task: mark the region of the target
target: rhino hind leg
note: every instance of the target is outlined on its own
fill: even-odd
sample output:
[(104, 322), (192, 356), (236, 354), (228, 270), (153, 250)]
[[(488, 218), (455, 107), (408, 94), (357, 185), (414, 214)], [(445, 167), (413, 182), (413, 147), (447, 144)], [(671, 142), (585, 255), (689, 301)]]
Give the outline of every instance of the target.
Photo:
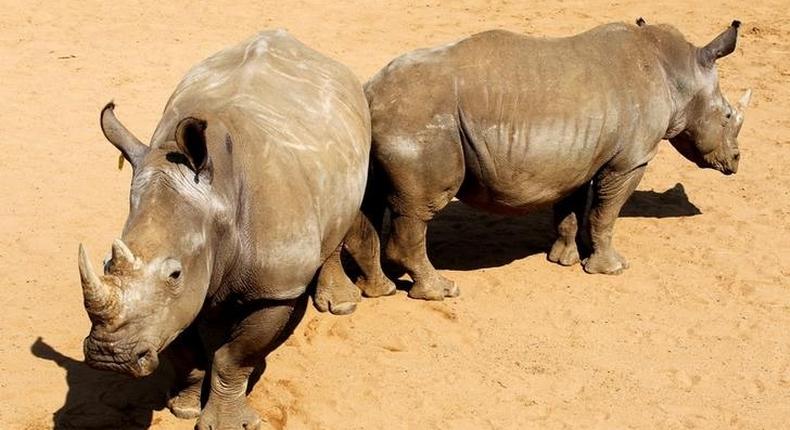
[(454, 282), (439, 274), (428, 259), (426, 243), (427, 220), (401, 215), (394, 215), (392, 222), (392, 232), (387, 247), (387, 254), (388, 258), (405, 269), (414, 282), (408, 294), (411, 298), (427, 300), (441, 300), (446, 297), (457, 297), (460, 292)]
[(366, 213), (360, 212), (355, 221), (354, 225), (345, 238), (345, 246), (359, 267), (361, 274), (357, 280), (356, 285), (365, 297), (377, 297), (393, 295), (396, 291), (395, 284), (384, 274), (381, 264), (381, 246), (378, 232)]
[(355, 311), (357, 304), (361, 299), (360, 293), (358, 287), (354, 285), (345, 272), (342, 265), (341, 256), (342, 245), (340, 245), (326, 261), (320, 270), (314, 297), (314, 305), (321, 312), (329, 312), (336, 315), (344, 315), (349, 314)]
[[(411, 298), (429, 300), (441, 300), (446, 297), (456, 297), (460, 291), (452, 281), (439, 274), (428, 259), (426, 239), (427, 223), (452, 200), (460, 188), (464, 178), (465, 170), (464, 153), (458, 137), (458, 130), (426, 128), (411, 134), (388, 133), (374, 134), (373, 152), (378, 163), (387, 176), (386, 201), (391, 213), (390, 233), (385, 246), (385, 261), (401, 268), (415, 281), (408, 293)], [(401, 118), (390, 122), (405, 121)]]
[(610, 171), (604, 171), (593, 181), (593, 202), (589, 218), (592, 243), (592, 254), (583, 261), (584, 270), (589, 273), (618, 274), (629, 267), (627, 262), (612, 246), (613, 227), (622, 207), (637, 187), (645, 171), (645, 164), (627, 172)]
[(547, 256), (549, 261), (565, 266), (569, 266), (580, 262), (580, 254), (577, 242), (577, 235), (583, 222), (589, 190), (589, 184), (586, 184), (555, 205), (554, 210), (554, 220), (555, 226), (558, 236)]

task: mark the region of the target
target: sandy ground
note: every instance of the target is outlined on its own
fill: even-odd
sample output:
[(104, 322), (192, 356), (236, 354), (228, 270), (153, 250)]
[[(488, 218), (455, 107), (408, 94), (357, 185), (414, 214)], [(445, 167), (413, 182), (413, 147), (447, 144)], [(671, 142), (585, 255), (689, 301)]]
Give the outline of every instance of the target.
[(646, 17), (649, 22), (670, 22), (696, 43), (704, 44), (736, 18), (745, 22), (738, 50), (719, 64), (723, 90), (733, 99), (748, 86), (756, 92), (740, 138), (743, 155), (739, 175), (729, 177), (695, 168), (665, 144), (617, 225), (615, 242), (633, 267), (620, 277), (586, 276), (579, 266), (565, 269), (546, 262), (544, 253), (552, 238), (548, 212), (517, 218), (491, 217), (453, 203), (430, 227), (431, 254), (437, 266), (463, 289), (460, 298), (437, 303), (411, 301), (404, 295), (363, 302), (352, 317), (325, 316), (310, 309), (294, 336), (270, 357), (268, 371), (251, 396), (251, 402), (275, 428), (303, 429), (534, 428), (785, 428), (790, 418), (790, 215), (790, 24), (787, 0), (693, 2), (679, 1), (538, 1), (372, 2), (240, 1), (204, 6), (196, 2), (24, 2), (1, 0), (0, 5), (0, 315), (0, 429), (79, 428), (191, 428), (193, 423), (172, 417), (153, 393), (151, 383), (93, 371), (82, 364), (81, 342), (90, 326), (82, 307), (76, 264), (77, 244), (84, 241), (97, 259), (120, 231), (126, 215), (130, 169), (116, 170), (117, 152), (103, 138), (97, 124), (100, 106), (114, 97), (119, 117), (146, 141), (172, 89), (192, 63), (263, 28), (286, 27), (302, 41), (348, 64), (364, 80), (397, 54), (495, 27), (548, 36), (570, 35), (602, 23)]

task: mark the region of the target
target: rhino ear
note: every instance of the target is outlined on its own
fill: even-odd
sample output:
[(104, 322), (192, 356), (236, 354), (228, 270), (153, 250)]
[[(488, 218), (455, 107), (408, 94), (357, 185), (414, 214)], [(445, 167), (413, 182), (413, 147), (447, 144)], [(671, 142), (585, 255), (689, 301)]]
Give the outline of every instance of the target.
[(147, 153), (149, 148), (135, 137), (117, 118), (114, 113), (115, 104), (111, 101), (102, 109), (100, 117), (100, 125), (103, 133), (109, 142), (110, 142), (122, 153), (123, 157), (131, 163), (134, 169), (138, 166)]
[(712, 67), (716, 60), (730, 54), (735, 50), (738, 33), (738, 29), (741, 23), (736, 19), (728, 29), (723, 32), (707, 45), (698, 51), (698, 58), (700, 63), (706, 67)]
[(198, 173), (207, 167), (209, 158), (208, 154), (206, 136), (205, 131), (207, 127), (206, 121), (191, 117), (187, 117), (179, 122), (176, 128), (175, 136), (177, 145), (182, 153), (186, 156), (190, 163), (193, 170)]

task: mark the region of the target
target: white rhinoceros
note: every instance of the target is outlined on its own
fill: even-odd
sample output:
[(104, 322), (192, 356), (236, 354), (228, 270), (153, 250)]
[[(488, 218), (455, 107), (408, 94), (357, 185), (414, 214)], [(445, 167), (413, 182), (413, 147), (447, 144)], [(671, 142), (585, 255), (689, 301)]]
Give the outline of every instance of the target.
[[(361, 84), (347, 68), (300, 43), (284, 31), (264, 32), (238, 45), (219, 52), (192, 68), (171, 96), (149, 146), (140, 142), (116, 119), (112, 102), (101, 111), (101, 126), (106, 137), (133, 166), (129, 214), (121, 237), (112, 244), (112, 258), (106, 262), (103, 276), (95, 272), (84, 249), (80, 246), (79, 265), (85, 305), (93, 326), (83, 346), (88, 365), (143, 377), (157, 368), (159, 352), (178, 339), (168, 351), (178, 351), (183, 387), (168, 403), (172, 411), (182, 417), (199, 417), (198, 429), (257, 428), (260, 418), (246, 403), (249, 377), (264, 366), (265, 357), (289, 335), (304, 313), (307, 287), (324, 261), (333, 254), (358, 214), (367, 178), (370, 143), (369, 111)], [(204, 372), (194, 364), (211, 364), (209, 397), (200, 409), (200, 389)], [(193, 365), (182, 365), (191, 356)]]

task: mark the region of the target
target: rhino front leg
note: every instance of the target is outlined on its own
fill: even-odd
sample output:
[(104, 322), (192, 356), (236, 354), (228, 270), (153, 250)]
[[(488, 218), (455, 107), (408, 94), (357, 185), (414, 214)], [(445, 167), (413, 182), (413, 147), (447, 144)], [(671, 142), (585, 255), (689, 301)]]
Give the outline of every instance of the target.
[(307, 296), (296, 299), (276, 302), (268, 301), (260, 307), (250, 312), (232, 328), (229, 339), (214, 352), (210, 375), (210, 391), (208, 399), (196, 426), (197, 430), (248, 430), (261, 428), (261, 418), (249, 405), (246, 398), (251, 374), (265, 366), (265, 357), (282, 343), (292, 332), (304, 314)]
[(570, 266), (580, 261), (579, 251), (577, 245), (577, 234), (583, 219), (590, 187), (588, 183), (581, 187), (570, 195), (562, 200), (554, 206), (554, 222), (558, 237), (554, 243), (547, 257), (549, 261), (557, 263), (564, 266)]
[(201, 394), (205, 371), (200, 369), (195, 368), (186, 374), (182, 380), (182, 384), (176, 393), (171, 395), (167, 403), (168, 408), (174, 416), (183, 419), (192, 419), (197, 418), (200, 414)]
[(632, 170), (625, 172), (605, 170), (598, 175), (593, 182), (593, 204), (590, 214), (590, 224), (593, 253), (583, 262), (584, 270), (589, 273), (619, 274), (628, 267), (626, 260), (613, 249), (612, 242), (613, 227), (622, 207), (636, 188), (644, 173), (646, 165), (642, 165)]
[(206, 364), (205, 351), (194, 327), (190, 327), (181, 334), (167, 349), (167, 356), (171, 363), (176, 376), (176, 381), (170, 392), (167, 407), (176, 417), (184, 419), (193, 419), (199, 417), (201, 406), (201, 394)]

